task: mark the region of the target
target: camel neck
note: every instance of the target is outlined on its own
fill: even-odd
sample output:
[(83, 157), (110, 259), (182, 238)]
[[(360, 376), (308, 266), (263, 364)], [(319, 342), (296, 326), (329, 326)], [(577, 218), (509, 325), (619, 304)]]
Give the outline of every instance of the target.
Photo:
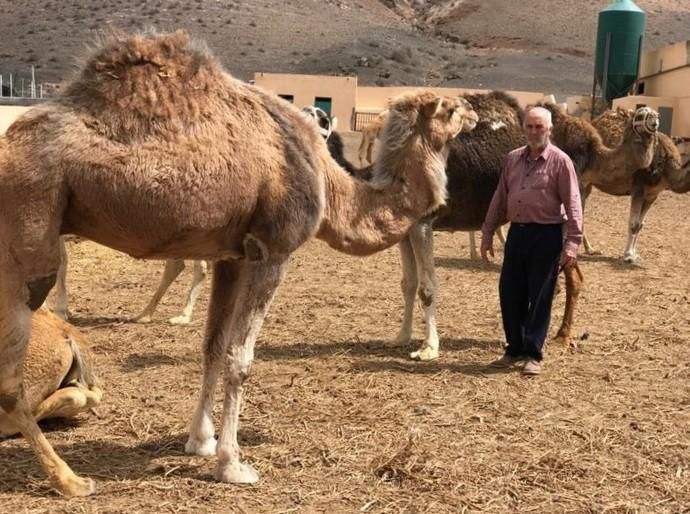
[[(366, 182), (352, 177), (336, 166), (329, 167), (325, 177), (325, 206), (323, 220), (317, 236), (339, 251), (354, 255), (369, 255), (394, 245), (403, 238), (418, 219), (444, 204), (442, 194), (440, 202), (430, 189), (425, 164), (429, 162), (428, 155), (425, 160), (418, 152), (417, 158), (408, 155), (393, 159), (383, 156), (381, 165), (387, 168), (377, 170), (372, 182)], [(395, 172), (385, 173), (389, 168)]]

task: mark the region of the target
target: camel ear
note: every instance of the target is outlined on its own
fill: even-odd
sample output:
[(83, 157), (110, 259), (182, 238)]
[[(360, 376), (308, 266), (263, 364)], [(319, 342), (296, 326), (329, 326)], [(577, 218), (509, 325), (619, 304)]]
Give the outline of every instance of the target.
[(443, 99), (444, 98), (440, 97), (424, 105), (423, 110), (422, 108), (423, 113), (426, 117), (431, 118), (435, 117), (442, 108)]
[(331, 120), (331, 130), (336, 132), (338, 124), (338, 119), (337, 117), (333, 117)]

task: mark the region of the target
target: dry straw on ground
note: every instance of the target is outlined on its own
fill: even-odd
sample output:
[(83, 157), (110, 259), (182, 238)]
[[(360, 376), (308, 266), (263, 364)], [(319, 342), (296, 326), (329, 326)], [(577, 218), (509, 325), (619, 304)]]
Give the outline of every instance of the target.
[[(184, 274), (163, 303), (154, 323), (145, 326), (120, 321), (144, 307), (162, 271), (162, 263), (137, 261), (88, 242), (70, 243), (70, 286), (74, 319), (89, 335), (106, 394), (97, 415), (84, 416), (76, 422), (47, 424), (48, 437), (75, 470), (98, 480), (98, 495), (85, 499), (61, 499), (51, 492), (25, 442), (17, 438), (0, 442), (0, 509), (3, 513), (26, 512), (284, 512), (512, 512), (681, 513), (690, 507), (690, 299), (689, 198), (665, 193), (652, 210), (641, 238), (642, 267), (628, 267), (619, 261), (625, 241), (627, 200), (595, 194), (588, 204), (587, 229), (604, 255), (581, 258), (587, 282), (575, 323), (578, 350), (549, 346), (544, 375), (534, 379), (488, 369), (486, 363), (500, 354), (502, 337), (497, 297), (497, 266), (488, 268), (469, 260), (466, 234), (440, 234), (437, 239), (437, 263), (441, 293), (439, 319), (443, 356), (433, 363), (409, 362), (406, 348), (391, 343), (401, 317), (400, 270), (396, 248), (365, 260), (338, 255), (319, 242), (308, 243), (294, 258), (261, 335), (243, 412), (240, 436), (245, 456), (263, 475), (255, 488), (219, 484), (212, 480), (213, 460), (184, 456), (183, 447), (200, 380), (200, 347), (205, 306), (200, 304), (191, 327), (174, 327), (164, 323), (181, 305), (190, 275)], [(562, 315), (563, 299), (559, 296), (554, 307), (554, 327)]]

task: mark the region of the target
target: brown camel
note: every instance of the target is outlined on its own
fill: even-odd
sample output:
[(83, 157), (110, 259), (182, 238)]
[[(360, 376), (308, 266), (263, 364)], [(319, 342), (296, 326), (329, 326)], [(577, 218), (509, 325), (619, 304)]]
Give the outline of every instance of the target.
[[(216, 261), (204, 343), (202, 388), (185, 449), (188, 453), (217, 456), (216, 477), (223, 482), (254, 483), (259, 477), (250, 465), (241, 461), (237, 435), (241, 399), (253, 358), (255, 340), (291, 254), (314, 235), (338, 250), (354, 255), (369, 255), (399, 242), (419, 219), (430, 216), (445, 204), (447, 144), (461, 131), (473, 129), (478, 118), (467, 101), (422, 91), (402, 96), (389, 104), (390, 115), (382, 136), (382, 148), (370, 183), (351, 178), (331, 157), (314, 123), (288, 102), (228, 75), (202, 44), (192, 43), (185, 32), (115, 37), (95, 51), (76, 78), (55, 101), (36, 106), (19, 118), (0, 140), (0, 283), (0, 407), (29, 442), (57, 490), (66, 496), (87, 495), (94, 491), (94, 481), (77, 476), (56, 454), (34, 420), (23, 389), (22, 365), (29, 339), (31, 312), (40, 306), (54, 283), (60, 260), (59, 234), (73, 233), (139, 258), (158, 259), (178, 258)], [(223, 363), (225, 367), (225, 397), (217, 449), (212, 412), (215, 387)]]
[(388, 111), (384, 110), (361, 130), (362, 137), (358, 151), (358, 153), (360, 168), (374, 162), (372, 157), (374, 145), (381, 133), (382, 128), (385, 124)]
[[(646, 107), (638, 108), (632, 117), (623, 125), (618, 145), (608, 148), (596, 128), (587, 120), (569, 115), (553, 104), (543, 104), (552, 112), (554, 128), (552, 134), (552, 141), (567, 153), (573, 161), (579, 177), (584, 210), (585, 201), (593, 186), (611, 194), (631, 194), (622, 191), (626, 188), (618, 189), (622, 184), (631, 184), (633, 176), (636, 170), (649, 168), (657, 152), (659, 117), (655, 111)], [(583, 243), (587, 253), (596, 253), (585, 235)], [(619, 193), (612, 192), (619, 189)]]
[[(337, 126), (337, 118), (331, 119), (322, 109), (312, 106), (303, 109), (307, 114), (316, 119), (319, 125), (319, 131), (326, 141), (331, 154), (340, 165), (350, 173), (353, 174), (354, 167), (344, 158), (342, 138), (334, 131)], [(158, 287), (151, 299), (143, 311), (131, 320), (141, 323), (150, 323), (161, 300), (169, 288), (186, 266), (184, 259), (167, 259), (165, 265), (164, 272)], [(174, 325), (186, 325), (190, 323), (195, 304), (208, 271), (208, 263), (203, 260), (194, 260), (193, 265), (193, 277), (182, 312), (167, 321)], [(53, 311), (65, 321), (69, 317), (66, 279), (68, 258), (63, 238), (60, 239), (62, 259), (56, 282), (56, 300)]]
[[(35, 312), (31, 319), (31, 335), (23, 365), (23, 371), (26, 401), (33, 417), (36, 421), (49, 418), (70, 418), (94, 408), (101, 402), (102, 392), (96, 384), (96, 379), (92, 370), (90, 353), (83, 334), (73, 326), (60, 319), (47, 309), (43, 308)], [(19, 430), (7, 414), (0, 410), (0, 435), (5, 436), (16, 434)]]
[[(646, 215), (660, 193), (666, 189), (678, 193), (684, 193), (690, 191), (690, 168), (671, 138), (660, 132), (656, 136), (657, 140), (652, 161), (647, 167), (631, 168), (625, 176), (595, 175), (583, 175), (583, 183), (586, 195), (590, 193), (592, 185), (608, 194), (619, 196), (631, 196), (628, 232), (628, 240), (623, 258), (627, 263), (639, 263), (640, 259), (637, 249), (637, 243)], [(605, 144), (609, 146), (620, 145), (625, 136), (626, 128), (635, 122), (639, 111), (620, 109), (606, 111), (591, 122), (601, 135)]]

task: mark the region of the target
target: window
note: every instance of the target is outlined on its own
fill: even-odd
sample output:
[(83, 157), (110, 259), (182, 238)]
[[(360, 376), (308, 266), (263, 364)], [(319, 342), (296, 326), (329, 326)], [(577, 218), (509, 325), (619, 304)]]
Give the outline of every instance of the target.
[(638, 95), (644, 95), (645, 91), (645, 84), (644, 82), (640, 82), (637, 84), (636, 93)]
[(294, 103), (294, 95), (284, 94), (279, 94), (278, 96), (291, 103)]
[(673, 108), (669, 107), (663, 107), (659, 106), (658, 111), (660, 120), (659, 127), (659, 131), (665, 134), (670, 136), (671, 134), (673, 115)]
[(329, 97), (315, 97), (314, 106), (320, 108), (330, 116), (331, 118), (332, 99)]

